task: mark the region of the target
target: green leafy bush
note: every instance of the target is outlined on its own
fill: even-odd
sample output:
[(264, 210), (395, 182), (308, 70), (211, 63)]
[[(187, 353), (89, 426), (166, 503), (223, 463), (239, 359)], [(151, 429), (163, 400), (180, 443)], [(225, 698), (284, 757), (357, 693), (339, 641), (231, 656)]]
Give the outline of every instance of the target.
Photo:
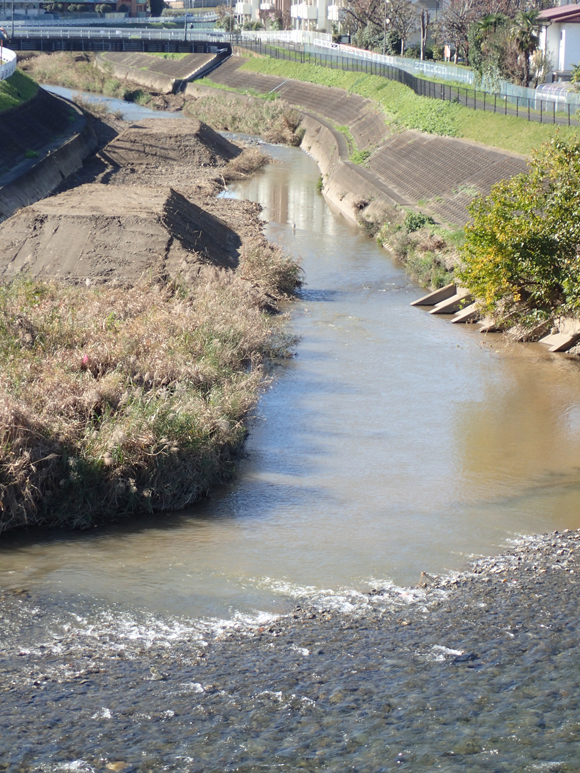
[(491, 196), (476, 198), (469, 207), (473, 221), (465, 228), (466, 240), (462, 253), (463, 263), (458, 276), (476, 296), (486, 311), (503, 320), (534, 322), (558, 314), (580, 315), (580, 205), (578, 193), (580, 189), (580, 137), (576, 136), (567, 141), (557, 137), (542, 146), (533, 156), (529, 172), (493, 186)]
[(404, 229), (408, 234), (414, 232), (427, 225), (431, 225), (435, 222), (431, 216), (421, 213), (420, 213), (410, 211), (406, 214), (403, 225)]

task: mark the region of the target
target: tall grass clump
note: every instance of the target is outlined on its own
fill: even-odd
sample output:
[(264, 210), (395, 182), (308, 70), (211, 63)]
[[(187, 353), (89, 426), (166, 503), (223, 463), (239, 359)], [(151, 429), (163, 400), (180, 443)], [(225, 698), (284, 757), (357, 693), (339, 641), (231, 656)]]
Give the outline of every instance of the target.
[[(268, 142), (283, 144), (299, 145), (302, 138), (299, 128), (301, 117), (300, 113), (278, 99), (272, 101), (231, 99), (218, 93), (214, 95), (203, 96), (185, 104), (184, 113), (200, 120), (217, 130), (261, 135)], [(209, 81), (206, 85), (213, 85)]]
[(382, 226), (377, 236), (378, 243), (390, 251), (405, 267), (407, 271), (421, 286), (432, 289), (436, 289), (443, 286), (452, 280), (455, 267), (459, 261), (459, 250), (464, 238), (463, 229), (450, 230), (434, 224), (431, 218), (420, 213), (408, 212), (400, 214), (400, 218), (394, 218)]
[[(4, 364), (0, 375), (0, 531), (27, 525), (42, 524), (84, 528), (134, 513), (182, 508), (206, 493), (210, 487), (230, 475), (246, 433), (244, 422), (266, 380), (265, 365), (269, 359), (288, 356), (294, 342), (283, 330), (284, 316), (264, 313), (265, 296), (272, 307), (299, 282), (299, 268), (284, 256), (266, 248), (258, 258), (258, 247), (242, 261), (244, 268), (236, 273), (210, 268), (203, 269), (194, 285), (143, 283), (132, 288), (71, 286), (21, 279), (0, 286), (0, 355)], [(265, 277), (263, 262), (272, 269)]]
[(95, 66), (95, 59), (94, 54), (75, 52), (57, 52), (49, 54), (42, 53), (35, 56), (29, 56), (23, 63), (23, 67), (36, 80), (42, 83), (62, 86), (70, 89), (88, 92), (100, 93), (106, 96), (135, 101), (146, 98), (143, 91), (133, 85), (114, 77), (111, 68), (105, 64), (102, 69)]

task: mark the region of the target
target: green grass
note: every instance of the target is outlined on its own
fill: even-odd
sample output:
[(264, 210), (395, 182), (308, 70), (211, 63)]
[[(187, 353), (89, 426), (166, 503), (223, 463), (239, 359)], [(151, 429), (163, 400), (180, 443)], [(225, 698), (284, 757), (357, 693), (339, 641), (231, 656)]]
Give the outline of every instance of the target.
[(39, 87), (37, 83), (31, 78), (19, 70), (15, 70), (17, 71), (9, 78), (0, 82), (0, 112), (16, 107), (35, 96)]
[(148, 53), (148, 55), (168, 60), (180, 60), (185, 58), (191, 55), (188, 53)]
[(275, 93), (264, 93), (252, 88), (242, 88), (232, 87), (215, 82), (207, 78), (202, 78), (195, 80), (196, 84), (218, 90), (226, 91), (254, 97), (269, 101), (275, 101), (279, 99), (279, 96)]
[(367, 98), (380, 106), (388, 123), (399, 129), (416, 129), (438, 135), (457, 137), (479, 142), (494, 147), (527, 155), (542, 143), (550, 140), (557, 133), (564, 138), (580, 133), (578, 127), (560, 127), (534, 122), (519, 118), (470, 109), (457, 104), (418, 96), (406, 86), (379, 76), (331, 69), (320, 66), (264, 57), (250, 59), (241, 67), (244, 71), (262, 73), (340, 88)]

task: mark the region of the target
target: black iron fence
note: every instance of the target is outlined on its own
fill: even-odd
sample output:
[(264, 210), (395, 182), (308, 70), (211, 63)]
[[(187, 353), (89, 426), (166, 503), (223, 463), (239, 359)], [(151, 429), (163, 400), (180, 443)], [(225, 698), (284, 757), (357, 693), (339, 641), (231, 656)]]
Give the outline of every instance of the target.
[(459, 104), (474, 110), (481, 110), (524, 118), (530, 121), (571, 126), (580, 124), (580, 111), (575, 105), (546, 99), (536, 96), (532, 98), (485, 92), (472, 87), (439, 83), (420, 78), (399, 68), (381, 62), (371, 58), (365, 59), (340, 53), (312, 52), (305, 50), (304, 46), (293, 44), (276, 45), (259, 41), (233, 37), (232, 45), (275, 58), (313, 64), (339, 70), (361, 72), (380, 76), (403, 84), (411, 89), (418, 95)]

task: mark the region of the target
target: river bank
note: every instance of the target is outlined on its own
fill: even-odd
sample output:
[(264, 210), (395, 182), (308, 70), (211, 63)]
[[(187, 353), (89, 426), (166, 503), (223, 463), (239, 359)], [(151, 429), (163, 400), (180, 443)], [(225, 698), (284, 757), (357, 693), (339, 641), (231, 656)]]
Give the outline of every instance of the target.
[(164, 619), (116, 609), (82, 607), (63, 596), (55, 608), (53, 599), (20, 590), (2, 595), (3, 650), (1, 655), (3, 707), (0, 757), (2, 769), (24, 773), (75, 770), (85, 773), (165, 771), (196, 772), (281, 770), (340, 771), (351, 765), (363, 773), (404, 769), (419, 773), (440, 769), (447, 771), (575, 771), (580, 737), (577, 719), (580, 673), (575, 652), (580, 623), (576, 598), (580, 534), (566, 531), (520, 541), (503, 555), (478, 561), (462, 573), (445, 577), (423, 577), (423, 587), (413, 589), (378, 585), (366, 593), (305, 593), (287, 615), (202, 625), (186, 619)]
[[(262, 399), (236, 483), (214, 493), (212, 499), (182, 513), (82, 534), (5, 535), (1, 552), (4, 705), (1, 762), (7, 770), (40, 773), (130, 771), (199, 771), (295, 769), (343, 771), (346, 765), (366, 773), (405, 767), (412, 771), (573, 771), (577, 746), (577, 664), (571, 644), (577, 637), (575, 590), (577, 534), (553, 535), (578, 524), (578, 374), (575, 366), (535, 347), (502, 349), (497, 337), (481, 338), (408, 306), (420, 294), (401, 269), (327, 204), (315, 189), (319, 173), (312, 159), (294, 148), (268, 147), (275, 161), (253, 176), (230, 185), (225, 195), (262, 203), (268, 238), (303, 257), (308, 282), (294, 306), (293, 333), (301, 335), (300, 356), (281, 365), (283, 376)], [(507, 554), (457, 576), (448, 570), (464, 568), (470, 555)], [(505, 549), (505, 539), (536, 532), (551, 532), (536, 541)]]
[(23, 208), (0, 225), (4, 247), (1, 270), (3, 280), (1, 345), (4, 361), (1, 389), (3, 479), (0, 488), (0, 531), (43, 524), (86, 528), (130, 514), (175, 509), (193, 502), (232, 474), (246, 434), (245, 420), (267, 382), (267, 362), (289, 355), (293, 340), (283, 332), (282, 304), (301, 282), (298, 264), (264, 239), (258, 205), (215, 198), (228, 182), (250, 174), (268, 161), (256, 148), (243, 148), (225, 139), (197, 120), (149, 121), (128, 125), (117, 120), (99, 123), (100, 150), (76, 175), (67, 176), (52, 197)]

